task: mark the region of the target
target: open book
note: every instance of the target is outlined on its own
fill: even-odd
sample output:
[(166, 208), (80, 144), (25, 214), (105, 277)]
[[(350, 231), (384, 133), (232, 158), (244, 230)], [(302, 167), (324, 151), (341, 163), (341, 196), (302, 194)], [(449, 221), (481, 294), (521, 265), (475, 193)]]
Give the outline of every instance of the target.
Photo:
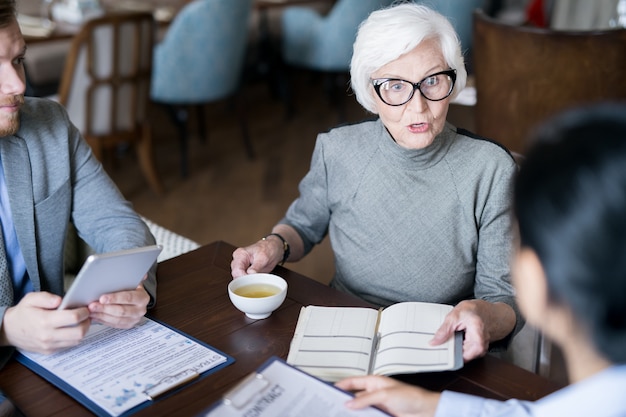
[(416, 302), (403, 302), (378, 310), (372, 308), (307, 306), (302, 308), (288, 354), (287, 363), (326, 381), (334, 382), (346, 377), (370, 374), (389, 375), (408, 373), (427, 372), (459, 369), (463, 366), (462, 351), (462, 334), (458, 333), (444, 344), (432, 347), (429, 343), (452, 306), (440, 304)]

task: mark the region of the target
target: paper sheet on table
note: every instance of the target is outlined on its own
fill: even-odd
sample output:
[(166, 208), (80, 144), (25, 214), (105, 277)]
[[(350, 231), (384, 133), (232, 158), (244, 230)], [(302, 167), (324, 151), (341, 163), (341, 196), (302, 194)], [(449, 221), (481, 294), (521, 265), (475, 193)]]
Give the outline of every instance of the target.
[(223, 399), (204, 412), (201, 416), (206, 417), (240, 417), (244, 416), (273, 417), (383, 417), (389, 415), (378, 409), (371, 407), (359, 410), (351, 410), (345, 407), (345, 402), (350, 399), (351, 395), (290, 365), (275, 356), (268, 360), (255, 373), (251, 374), (226, 394)]
[(85, 338), (78, 346), (49, 355), (21, 352), (22, 360), (18, 360), (67, 392), (99, 415), (118, 416), (150, 400), (162, 392), (166, 392), (195, 377), (233, 362), (232, 358), (174, 329), (145, 317), (141, 324), (127, 330), (115, 329), (99, 324), (93, 324)]

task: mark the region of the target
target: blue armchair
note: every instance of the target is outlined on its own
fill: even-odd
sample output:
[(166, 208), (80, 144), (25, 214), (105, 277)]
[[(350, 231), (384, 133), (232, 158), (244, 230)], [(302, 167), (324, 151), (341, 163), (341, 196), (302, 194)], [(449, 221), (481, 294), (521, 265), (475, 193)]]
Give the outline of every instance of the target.
[[(342, 80), (348, 72), (352, 55), (352, 50), (359, 24), (373, 11), (392, 3), (392, 0), (337, 0), (327, 15), (323, 16), (313, 9), (301, 6), (293, 6), (285, 9), (281, 18), (282, 46), (282, 60), (290, 67), (296, 67), (326, 73), (326, 92), (334, 103), (337, 91), (345, 90), (347, 83)], [(293, 110), (289, 87), (285, 86), (288, 116)]]
[(472, 47), (473, 13), (474, 9), (483, 9), (488, 0), (416, 0), (417, 3), (421, 3), (432, 8), (448, 18), (457, 32), (461, 42), (463, 52), (467, 59)]
[(286, 8), (282, 16), (282, 53), (284, 61), (291, 65), (322, 71), (348, 71), (352, 54), (352, 49), (359, 24), (373, 11), (390, 4), (392, 0), (337, 0), (327, 16), (322, 16), (311, 8), (297, 6)]
[[(151, 90), (151, 100), (165, 105), (179, 131), (181, 152), (181, 172), (183, 177), (187, 177), (187, 147), (188, 137), (187, 120), (189, 107), (201, 108), (201, 105), (235, 96), (239, 89), (243, 69), (248, 38), (247, 28), (251, 9), (252, 0), (195, 0), (186, 5), (176, 16), (168, 29), (162, 42), (156, 45), (153, 56), (153, 66)], [(245, 117), (241, 116), (240, 121), (244, 143), (249, 156), (253, 155), (248, 133)], [(199, 116), (200, 130), (204, 133), (203, 119)]]

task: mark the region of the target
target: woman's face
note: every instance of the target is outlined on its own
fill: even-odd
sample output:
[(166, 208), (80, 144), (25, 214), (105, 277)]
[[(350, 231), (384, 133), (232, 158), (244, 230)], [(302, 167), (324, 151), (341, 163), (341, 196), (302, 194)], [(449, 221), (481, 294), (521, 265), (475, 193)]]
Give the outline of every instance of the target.
[[(424, 98), (417, 89), (410, 101), (401, 106), (390, 106), (384, 103), (376, 93), (373, 87), (369, 88), (374, 97), (377, 111), (383, 123), (394, 139), (400, 146), (411, 149), (418, 149), (426, 147), (432, 143), (434, 139), (444, 128), (449, 105), (450, 97), (440, 101), (431, 101)], [(422, 42), (412, 50), (380, 68), (371, 75), (371, 79), (382, 78), (397, 78), (416, 83), (432, 74), (449, 69), (444, 58), (437, 41), (429, 39)]]

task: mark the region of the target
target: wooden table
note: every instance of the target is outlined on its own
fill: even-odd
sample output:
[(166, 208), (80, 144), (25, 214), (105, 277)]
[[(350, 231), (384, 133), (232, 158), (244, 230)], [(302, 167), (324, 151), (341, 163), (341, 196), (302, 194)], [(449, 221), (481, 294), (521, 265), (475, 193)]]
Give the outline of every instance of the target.
[[(155, 19), (160, 29), (165, 30), (175, 16), (190, 0), (100, 0), (101, 5), (105, 13), (126, 12), (141, 11), (154, 13)], [(76, 24), (59, 21), (54, 21), (54, 28), (48, 36), (30, 36), (26, 33), (23, 34), (24, 38), (29, 45), (37, 43), (71, 39), (79, 32), (83, 25), (82, 23)], [(41, 17), (41, 10), (36, 11), (31, 7), (21, 6), (24, 13), (29, 14), (33, 17)]]
[[(281, 307), (267, 319), (255, 321), (246, 317), (231, 304), (227, 294), (227, 285), (230, 280), (230, 264), (233, 246), (224, 242), (216, 242), (159, 264), (158, 273), (158, 305), (148, 314), (234, 357), (235, 363), (198, 381), (138, 412), (136, 416), (195, 416), (220, 398), (222, 394), (273, 355), (286, 358), (301, 306), (311, 304), (337, 306), (367, 306), (366, 303), (285, 268), (278, 267), (275, 273), (285, 278), (289, 285), (287, 298)], [(409, 376), (411, 381), (434, 390), (448, 389), (500, 399), (517, 398), (535, 401), (561, 387), (557, 384), (490, 355), (467, 364), (460, 371), (422, 374)], [(17, 362), (11, 361), (0, 373), (0, 386), (27, 416), (83, 416), (89, 412), (70, 397)]]

